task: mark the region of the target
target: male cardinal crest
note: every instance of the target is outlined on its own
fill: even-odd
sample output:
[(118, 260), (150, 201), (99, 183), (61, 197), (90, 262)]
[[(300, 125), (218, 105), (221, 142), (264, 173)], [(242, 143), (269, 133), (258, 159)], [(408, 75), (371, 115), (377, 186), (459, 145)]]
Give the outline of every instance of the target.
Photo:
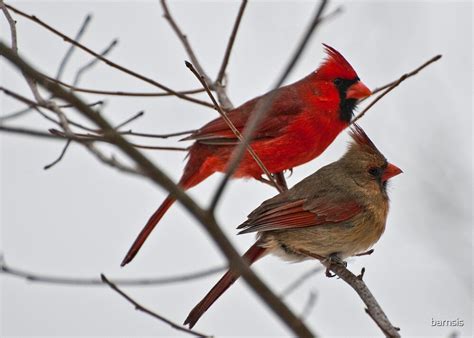
[[(248, 220), (239, 226), (240, 233), (257, 232), (257, 241), (242, 257), (250, 264), (269, 253), (276, 254), (293, 261), (300, 261), (308, 258), (308, 253), (329, 258), (343, 259), (366, 251), (378, 241), (384, 231), (389, 205), (386, 186), (388, 180), (402, 172), (399, 168), (389, 163), (367, 136), (361, 128), (356, 125), (350, 130), (353, 141), (345, 155), (340, 159), (322, 168), (297, 184), (292, 188), (264, 202), (248, 216)], [(203, 314), (235, 281), (239, 276), (229, 270), (190, 313), (185, 321), (192, 328)]]
[[(341, 131), (349, 124), (357, 101), (370, 95), (371, 91), (362, 83), (354, 70), (341, 54), (332, 47), (324, 45), (328, 57), (317, 70), (297, 82), (277, 89), (273, 93), (274, 97), (251, 141), (251, 146), (268, 170), (272, 173), (278, 173), (303, 164), (319, 156), (332, 142)], [(230, 157), (238, 140), (221, 117), (208, 123), (184, 140), (195, 140), (194, 144), (190, 147), (188, 160), (179, 184), (184, 189), (188, 189), (198, 184), (215, 172), (225, 172)], [(125, 265), (133, 259), (153, 229), (174, 202), (174, 198), (169, 195), (147, 222), (120, 265)], [(249, 118), (270, 93), (266, 93), (249, 101), (227, 113), (229, 118), (238, 130), (242, 132)], [(247, 152), (235, 172), (234, 177), (251, 178), (262, 178), (262, 170)]]

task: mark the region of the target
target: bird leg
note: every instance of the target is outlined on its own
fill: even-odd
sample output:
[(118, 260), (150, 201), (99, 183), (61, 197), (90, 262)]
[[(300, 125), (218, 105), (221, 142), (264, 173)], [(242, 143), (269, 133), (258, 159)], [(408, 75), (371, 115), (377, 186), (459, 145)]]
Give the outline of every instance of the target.
[[(285, 179), (284, 176), (283, 172), (279, 172), (279, 173), (272, 174), (272, 175), (275, 180), (276, 184), (277, 184), (280, 191), (284, 191), (288, 190), (287, 184)], [(255, 177), (255, 179), (261, 182), (269, 185), (273, 187), (275, 187), (274, 183), (271, 181), (267, 179), (262, 176), (258, 177)]]
[(273, 175), (278, 185), (284, 190), (288, 190), (288, 186), (283, 172), (276, 172), (278, 173), (274, 173)]
[(333, 265), (341, 265), (345, 267), (347, 267), (347, 262), (343, 261), (338, 255), (337, 253), (333, 253), (327, 257), (325, 261), (326, 269), (326, 276), (330, 278), (334, 277), (335, 275), (330, 272), (330, 267)]
[(267, 179), (262, 176), (260, 177), (255, 177), (255, 179), (261, 182), (271, 186), (274, 187), (274, 185), (271, 181)]

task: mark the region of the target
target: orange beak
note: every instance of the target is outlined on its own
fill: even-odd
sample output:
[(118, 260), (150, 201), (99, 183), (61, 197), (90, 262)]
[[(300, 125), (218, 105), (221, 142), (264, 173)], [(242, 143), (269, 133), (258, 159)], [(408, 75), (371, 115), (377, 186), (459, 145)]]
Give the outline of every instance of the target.
[(388, 163), (387, 167), (384, 172), (382, 176), (382, 181), (384, 182), (393, 177), (402, 173), (404, 172), (401, 169), (394, 165), (390, 163)]
[(346, 98), (351, 99), (362, 99), (367, 97), (371, 95), (372, 93), (370, 89), (365, 85), (361, 82), (359, 81), (349, 87), (346, 93)]

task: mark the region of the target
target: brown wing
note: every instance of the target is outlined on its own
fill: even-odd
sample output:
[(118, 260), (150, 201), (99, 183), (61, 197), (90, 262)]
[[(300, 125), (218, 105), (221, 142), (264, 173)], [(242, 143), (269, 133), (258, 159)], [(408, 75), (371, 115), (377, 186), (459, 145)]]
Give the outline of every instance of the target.
[(322, 197), (308, 201), (304, 199), (289, 202), (285, 201), (279, 203), (273, 204), (259, 212), (259, 209), (249, 215), (249, 219), (237, 228), (244, 229), (238, 234), (261, 231), (266, 231), (288, 229), (307, 227), (328, 224), (340, 223), (348, 220), (362, 211), (363, 207), (354, 201), (329, 201)]
[[(276, 90), (275, 95), (266, 115), (254, 135), (254, 139), (261, 139), (273, 137), (283, 132), (283, 127), (287, 125), (294, 115), (302, 111), (301, 105), (298, 99), (297, 91), (292, 87), (283, 87)], [(238, 143), (238, 140), (222, 117), (219, 117), (210, 122), (191, 135), (181, 140), (195, 140), (201, 143), (206, 144), (225, 145)], [(257, 111), (264, 102), (264, 98), (268, 97), (273, 91), (262, 96), (249, 101), (227, 113), (227, 115), (237, 129), (242, 132), (252, 112)]]

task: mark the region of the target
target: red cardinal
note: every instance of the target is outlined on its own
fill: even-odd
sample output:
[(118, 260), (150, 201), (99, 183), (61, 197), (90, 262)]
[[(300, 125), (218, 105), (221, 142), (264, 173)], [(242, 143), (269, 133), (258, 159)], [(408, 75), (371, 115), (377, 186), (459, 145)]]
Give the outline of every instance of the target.
[[(317, 157), (327, 148), (341, 131), (348, 126), (358, 99), (368, 97), (371, 92), (360, 80), (355, 71), (340, 53), (330, 46), (324, 45), (328, 57), (317, 70), (301, 80), (290, 85), (278, 88), (272, 101), (250, 144), (268, 170), (273, 174), (296, 167)], [(225, 172), (230, 157), (238, 140), (222, 118), (217, 118), (183, 140), (195, 140), (189, 151), (189, 158), (179, 184), (184, 189), (189, 189), (216, 172)], [(123, 266), (131, 261), (153, 229), (176, 199), (169, 195), (151, 217), (134, 242), (121, 264)], [(242, 132), (248, 119), (258, 106), (270, 93), (259, 96), (228, 112), (228, 116), (237, 129)], [(262, 171), (253, 158), (247, 152), (233, 177), (254, 178), (261, 179)]]
[[(290, 189), (264, 202), (248, 216), (248, 220), (238, 227), (242, 233), (257, 232), (257, 242), (242, 256), (250, 265), (268, 253), (279, 255), (288, 260), (299, 261), (309, 258), (303, 252), (334, 259), (338, 261), (366, 251), (378, 241), (384, 231), (389, 205), (386, 186), (388, 180), (402, 172), (399, 168), (387, 161), (359, 126), (355, 126), (351, 131), (353, 142), (344, 156), (340, 159), (322, 168)], [(190, 313), (184, 323), (192, 328), (204, 313), (235, 281), (239, 276), (229, 270)]]

